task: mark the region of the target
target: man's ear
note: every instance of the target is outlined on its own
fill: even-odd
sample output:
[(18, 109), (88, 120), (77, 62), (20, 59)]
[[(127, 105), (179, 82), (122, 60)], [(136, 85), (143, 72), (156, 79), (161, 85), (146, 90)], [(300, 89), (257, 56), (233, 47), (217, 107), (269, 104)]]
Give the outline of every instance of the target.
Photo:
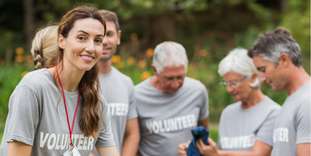
[(64, 49), (66, 42), (64, 37), (62, 36), (64, 35), (59, 35), (58, 40), (58, 44), (59, 48)]
[(279, 60), (279, 64), (282, 66), (286, 67), (291, 63), (292, 63), (290, 58), (288, 54), (283, 52), (280, 54)]
[(117, 45), (120, 45), (121, 41), (121, 39), (122, 31), (120, 29), (117, 33), (118, 39)]

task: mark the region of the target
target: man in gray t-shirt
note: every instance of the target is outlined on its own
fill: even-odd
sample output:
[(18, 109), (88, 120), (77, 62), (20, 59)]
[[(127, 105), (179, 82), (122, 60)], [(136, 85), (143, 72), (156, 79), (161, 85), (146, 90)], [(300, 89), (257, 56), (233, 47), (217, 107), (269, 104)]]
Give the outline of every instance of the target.
[(310, 112), (311, 106), (311, 102), (308, 96), (310, 95), (311, 87), (310, 77), (304, 69), (302, 65), (302, 58), (299, 45), (294, 39), (288, 31), (282, 28), (279, 28), (271, 32), (268, 32), (258, 38), (254, 46), (248, 52), (253, 59), (254, 63), (261, 74), (262, 78), (275, 90), (282, 90), (287, 92), (288, 96), (279, 114), (276, 118), (273, 133), (273, 145), (272, 156), (291, 156), (295, 155), (302, 156), (311, 156), (311, 117)]
[(119, 151), (122, 156), (136, 156), (139, 140), (139, 129), (138, 122), (136, 114), (129, 114), (136, 111), (129, 111), (135, 108), (133, 100), (133, 94), (134, 86), (132, 80), (127, 76), (122, 73), (112, 66), (111, 58), (116, 51), (117, 47), (120, 43), (121, 32), (120, 27), (117, 16), (114, 12), (103, 9), (99, 11), (106, 22), (106, 34), (105, 39), (103, 43), (103, 47), (102, 56), (98, 63), (99, 71), (99, 79), (103, 98), (107, 101), (108, 113), (110, 115), (112, 122), (112, 131), (117, 147)]
[(133, 94), (134, 86), (132, 81), (130, 78), (123, 74), (113, 67), (112, 67), (110, 72), (105, 74), (100, 74), (99, 78), (101, 86), (102, 94), (104, 98), (107, 102), (108, 112), (107, 112), (111, 117), (112, 130), (117, 147), (121, 152), (121, 149), (126, 128), (127, 121), (132, 119), (136, 119), (138, 116), (129, 113), (129, 109), (135, 109), (133, 101)]
[(141, 137), (139, 149), (139, 154), (142, 156), (177, 156), (178, 145), (191, 140), (191, 129), (199, 124), (207, 127), (208, 107), (208, 94), (204, 85), (200, 82), (186, 76), (186, 72), (188, 63), (186, 52), (183, 46), (175, 42), (163, 42), (156, 47), (153, 59), (153, 66), (155, 70), (155, 75), (139, 84), (135, 88), (134, 97), (137, 109), (137, 113), (140, 125)]
[[(24, 76), (11, 95), (9, 103), (9, 109), (2, 141), (0, 155), (5, 156), (7, 155), (8, 142), (13, 140), (32, 146), (32, 156), (57, 156), (62, 155), (65, 151), (69, 149), (69, 134), (66, 119), (65, 109), (59, 89), (55, 82), (52, 74), (45, 68), (31, 72)], [(115, 144), (109, 127), (111, 126), (109, 116), (104, 116), (104, 121), (106, 129), (103, 129), (97, 138), (89, 137), (85, 136), (80, 129), (79, 124), (79, 120), (75, 120), (75, 124), (72, 136), (73, 144), (79, 151), (82, 156), (88, 155), (93, 150), (95, 146), (109, 147), (113, 147)], [(67, 99), (68, 112), (71, 122), (73, 117), (78, 95), (78, 91), (70, 92), (65, 90), (65, 96)], [(80, 119), (80, 110), (77, 114), (77, 119)]]

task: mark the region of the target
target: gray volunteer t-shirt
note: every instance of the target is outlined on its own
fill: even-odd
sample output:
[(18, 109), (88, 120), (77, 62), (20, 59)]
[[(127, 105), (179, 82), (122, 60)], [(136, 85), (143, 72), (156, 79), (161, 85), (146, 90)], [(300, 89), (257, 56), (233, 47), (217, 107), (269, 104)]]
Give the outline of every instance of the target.
[(279, 115), (277, 116), (273, 132), (273, 145), (272, 156), (292, 156), (296, 155), (296, 144), (311, 143), (311, 102), (310, 98), (311, 88), (311, 81), (309, 81), (298, 89), (298, 90), (291, 95), (287, 97), (283, 105)]
[[(66, 119), (66, 115), (62, 97), (60, 91), (56, 85), (52, 75), (47, 69), (38, 69), (40, 70), (33, 71), (24, 76), (24, 77), (17, 86), (11, 96), (9, 102), (9, 110), (2, 142), (1, 155), (7, 155), (7, 141), (15, 140), (32, 146), (32, 156), (59, 156), (69, 149), (69, 132)], [(98, 138), (84, 136), (79, 127), (80, 111), (81, 107), (79, 107), (73, 133), (73, 143), (78, 149), (82, 156), (87, 155), (93, 150), (95, 145), (104, 147), (115, 146), (110, 128), (103, 128), (100, 133)], [(72, 121), (75, 106), (77, 102), (78, 92), (65, 92), (70, 122)], [(105, 123), (104, 127), (111, 127), (109, 116), (104, 116)]]
[(136, 86), (134, 95), (137, 108), (138, 117), (140, 124), (141, 139), (140, 142), (139, 152), (141, 156), (176, 156), (178, 152), (178, 145), (186, 142), (192, 139), (191, 128), (197, 126), (199, 120), (207, 119), (208, 115), (208, 94), (204, 85), (199, 81), (186, 77), (183, 85), (175, 94), (165, 94), (154, 87), (150, 81), (152, 78), (147, 79)]
[(247, 109), (243, 109), (240, 102), (233, 103), (227, 106), (222, 113), (219, 126), (219, 145), (222, 150), (246, 150), (250, 149), (254, 146), (256, 139), (272, 146), (272, 135), (274, 122), (275, 118), (279, 112), (280, 106), (265, 95), (262, 100), (254, 106)]
[(132, 80), (127, 76), (123, 74), (113, 67), (110, 73), (100, 75), (99, 78), (101, 86), (102, 94), (104, 98), (107, 102), (108, 108), (108, 114), (111, 116), (112, 132), (118, 149), (121, 151), (126, 125), (128, 119), (136, 118), (138, 116), (129, 113), (129, 109), (134, 109), (133, 96), (134, 86)]

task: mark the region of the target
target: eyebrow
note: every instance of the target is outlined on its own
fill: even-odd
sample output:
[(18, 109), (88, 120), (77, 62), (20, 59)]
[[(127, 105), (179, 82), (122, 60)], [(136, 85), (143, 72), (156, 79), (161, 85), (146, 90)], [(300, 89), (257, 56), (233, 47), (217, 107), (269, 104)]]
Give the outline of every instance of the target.
[(81, 32), (85, 34), (89, 34), (88, 33), (82, 30), (77, 31), (80, 32)]
[[(85, 31), (81, 30), (77, 31), (88, 35), (88, 34), (90, 34)], [(95, 36), (105, 37), (105, 35), (97, 35)]]

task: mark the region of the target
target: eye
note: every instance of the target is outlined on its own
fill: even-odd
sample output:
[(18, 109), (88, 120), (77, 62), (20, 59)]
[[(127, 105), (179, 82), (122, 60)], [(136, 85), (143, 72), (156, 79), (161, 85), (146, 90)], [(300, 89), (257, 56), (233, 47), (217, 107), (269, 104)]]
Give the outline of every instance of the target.
[(79, 41), (85, 41), (89, 38), (85, 35), (78, 35), (77, 38)]
[(264, 72), (263, 73), (266, 71), (266, 67), (259, 67), (256, 69), (260, 72)]
[(101, 37), (96, 37), (94, 40), (95, 44), (102, 44), (103, 42), (103, 38)]
[(110, 31), (109, 30), (106, 34), (107, 37), (113, 37), (114, 36), (114, 32)]

